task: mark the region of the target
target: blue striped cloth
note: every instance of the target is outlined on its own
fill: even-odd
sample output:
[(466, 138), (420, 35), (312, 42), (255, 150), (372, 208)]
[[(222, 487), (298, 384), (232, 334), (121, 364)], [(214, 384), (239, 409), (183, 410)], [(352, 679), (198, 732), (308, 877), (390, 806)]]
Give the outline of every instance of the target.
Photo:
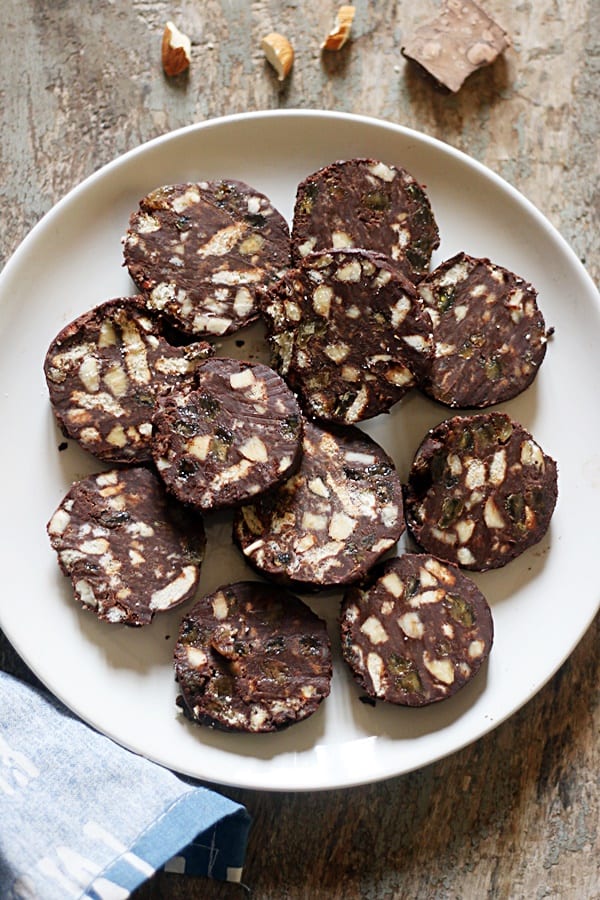
[(244, 807), (210, 789), (175, 774), (124, 749), (84, 724), (49, 694), (5, 672), (0, 672), (0, 900), (71, 900), (123, 900), (159, 869), (240, 882), (251, 818)]

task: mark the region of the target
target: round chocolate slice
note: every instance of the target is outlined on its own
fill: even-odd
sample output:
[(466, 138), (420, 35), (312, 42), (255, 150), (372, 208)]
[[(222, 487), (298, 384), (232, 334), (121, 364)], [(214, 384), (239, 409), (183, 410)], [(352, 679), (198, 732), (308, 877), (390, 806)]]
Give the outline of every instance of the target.
[(307, 421), (304, 425), (303, 454), (298, 471), (282, 485), (236, 511), (233, 534), (246, 559), (263, 574), (279, 582), (312, 589), (319, 589), (353, 582), (361, 579), (375, 562), (396, 543), (405, 528), (402, 501), (402, 487), (392, 460), (374, 441), (357, 429), (326, 431)]
[(434, 351), (420, 387), (432, 398), (451, 407), (483, 408), (511, 399), (526, 389), (534, 379), (546, 353), (547, 334), (543, 317), (537, 305), (537, 294), (534, 288), (518, 276), (486, 259), (478, 259), (460, 253), (445, 262), (419, 284), (418, 289), (432, 320)]
[(292, 257), (296, 262), (311, 252), (333, 248), (361, 248), (380, 252), (394, 260), (412, 281), (418, 281), (428, 272), (432, 253), (439, 244), (438, 228), (425, 190), (407, 170), (368, 157), (335, 162), (310, 175), (298, 186), (292, 226)]
[(261, 305), (267, 325), (273, 365), (299, 395), (305, 409), (310, 415), (323, 421), (347, 425), (358, 422), (388, 411), (420, 378), (427, 365), (431, 349), (431, 324), (414, 287), (385, 256), (363, 250), (336, 250), (308, 255), (296, 269), (290, 271), (268, 292)]
[(449, 698), (474, 677), (489, 654), (493, 639), (493, 621), (488, 603), (474, 582), (455, 566), (428, 555), (406, 554), (375, 567), (366, 585), (351, 587), (344, 596), (341, 615), (341, 635), (342, 655), (357, 681), (369, 697), (405, 706), (419, 707)]
[(312, 715), (329, 692), (332, 670), (330, 643), (325, 623), (303, 602), (280, 587), (247, 581), (223, 586), (197, 602), (183, 620), (175, 649), (175, 672), (181, 693), (176, 701), (187, 717), (200, 724), (225, 730), (248, 732), (271, 732), (285, 728)]
[(225, 358), (215, 358), (203, 362), (197, 369), (197, 384), (194, 389), (174, 390), (160, 398), (153, 422), (153, 456), (158, 470), (168, 490), (184, 503), (205, 510), (235, 506), (285, 480), (296, 467), (301, 452), (302, 422), (301, 412), (295, 397), (281, 377), (267, 366)]
[(115, 463), (141, 463), (151, 460), (150, 446), (153, 414), (157, 394), (168, 387), (192, 382), (197, 364), (212, 354), (212, 347), (204, 341), (179, 347), (173, 346), (163, 337), (161, 321), (147, 307), (143, 297), (127, 297), (110, 300), (83, 314), (61, 330), (48, 349), (44, 364), (44, 369), (51, 402), (58, 423), (66, 436), (75, 440), (86, 450), (103, 460)]
[(197, 587), (205, 546), (205, 537), (202, 519), (168, 498), (160, 481), (152, 471), (142, 466), (97, 473), (74, 483), (46, 526), (62, 572), (71, 579), (75, 595), (85, 609), (93, 610), (100, 620), (134, 626), (149, 624), (156, 613), (171, 609), (193, 596)]
[(125, 263), (138, 289), (145, 294), (151, 307), (162, 312), (175, 327), (191, 335), (222, 335), (234, 332), (259, 317), (256, 299), (259, 290), (281, 276), (289, 265), (290, 243), (288, 224), (266, 196), (239, 180), (218, 181), (165, 185), (153, 191), (140, 201), (139, 210), (132, 215), (124, 242)]
[(483, 571), (503, 566), (540, 540), (547, 531), (557, 498), (557, 466), (527, 431), (505, 414), (494, 412), (448, 419), (429, 431), (416, 453), (409, 475), (405, 496), (405, 512), (410, 532), (424, 550), (468, 569)]

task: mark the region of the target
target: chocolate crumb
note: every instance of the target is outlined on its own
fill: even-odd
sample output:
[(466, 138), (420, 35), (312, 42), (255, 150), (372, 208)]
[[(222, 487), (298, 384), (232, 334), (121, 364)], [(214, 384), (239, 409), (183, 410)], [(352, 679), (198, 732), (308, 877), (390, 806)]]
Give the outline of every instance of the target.
[(376, 700), (373, 698), (367, 695), (362, 695), (358, 698), (360, 702), (370, 706), (375, 707), (376, 705)]

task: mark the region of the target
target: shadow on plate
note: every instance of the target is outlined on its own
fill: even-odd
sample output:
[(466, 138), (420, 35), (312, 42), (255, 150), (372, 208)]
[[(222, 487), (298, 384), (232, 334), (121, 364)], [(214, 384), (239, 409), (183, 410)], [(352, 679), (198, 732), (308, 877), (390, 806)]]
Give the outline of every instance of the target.
[[(285, 754), (298, 754), (298, 760), (302, 754), (317, 748), (325, 733), (325, 718), (327, 704), (330, 698), (326, 698), (311, 716), (286, 728), (276, 732), (252, 734), (219, 730), (192, 722), (179, 712), (178, 724), (190, 738), (198, 741), (199, 750), (204, 746), (216, 749), (224, 753), (231, 753), (234, 765), (239, 756), (268, 761)], [(235, 782), (235, 773), (232, 771), (232, 783)]]
[(416, 739), (451, 726), (473, 706), (486, 689), (488, 663), (486, 660), (475, 677), (450, 698), (421, 708), (404, 707), (377, 700), (373, 706), (370, 701), (364, 702), (364, 692), (352, 679), (349, 672), (346, 677), (347, 685), (351, 698), (350, 709), (356, 728), (365, 734), (399, 741)]

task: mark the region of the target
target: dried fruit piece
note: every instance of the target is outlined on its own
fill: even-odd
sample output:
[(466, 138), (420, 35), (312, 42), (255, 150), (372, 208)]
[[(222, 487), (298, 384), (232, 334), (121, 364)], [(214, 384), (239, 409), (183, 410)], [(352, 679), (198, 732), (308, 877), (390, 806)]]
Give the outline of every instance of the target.
[(163, 32), (161, 53), (162, 59), (162, 63), (165, 74), (170, 77), (178, 75), (187, 70), (190, 64), (191, 56), (191, 42), (188, 36), (182, 32), (175, 26), (173, 22), (168, 21)]
[(262, 40), (261, 47), (267, 60), (276, 71), (279, 81), (284, 81), (288, 75), (292, 67), (294, 59), (294, 51), (292, 46), (286, 37), (276, 32), (268, 33)]
[(335, 23), (332, 29), (322, 44), (321, 49), (334, 51), (338, 51), (342, 48), (349, 38), (355, 13), (355, 7), (350, 5), (342, 5), (338, 10)]

